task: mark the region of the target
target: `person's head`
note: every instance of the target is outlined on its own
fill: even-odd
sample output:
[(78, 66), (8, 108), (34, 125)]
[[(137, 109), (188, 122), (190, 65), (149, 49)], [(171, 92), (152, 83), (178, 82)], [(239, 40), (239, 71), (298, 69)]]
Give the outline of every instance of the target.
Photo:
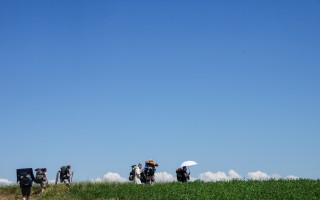
[(70, 169), (71, 167), (71, 165), (67, 165), (67, 168)]
[(138, 167), (141, 169), (142, 168), (142, 164), (140, 163), (139, 162)]
[(187, 167), (185, 166), (183, 166), (183, 170), (187, 170)]
[(137, 165), (132, 165), (131, 167), (132, 169)]

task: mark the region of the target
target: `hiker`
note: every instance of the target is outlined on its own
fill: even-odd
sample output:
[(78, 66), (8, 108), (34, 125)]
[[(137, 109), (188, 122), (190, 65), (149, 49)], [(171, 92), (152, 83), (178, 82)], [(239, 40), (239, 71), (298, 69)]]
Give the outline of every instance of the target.
[(156, 168), (158, 165), (158, 164), (152, 160), (147, 160), (145, 163), (144, 174), (146, 178), (146, 184), (151, 184), (155, 182), (155, 177), (154, 179), (155, 175)]
[(142, 184), (140, 179), (141, 177), (141, 173), (142, 165), (140, 162), (137, 167), (136, 165), (134, 168), (134, 175), (135, 173), (134, 180), (135, 184), (140, 184), (138, 185)]
[(40, 184), (40, 190), (41, 188), (40, 194), (43, 194), (47, 186), (48, 182), (47, 174), (46, 173), (47, 169), (45, 168), (38, 168), (34, 171), (36, 171), (35, 182), (36, 183)]
[(182, 167), (184, 168), (180, 168), (176, 169), (177, 181), (182, 182), (188, 182), (186, 181), (190, 180), (190, 173), (187, 172), (187, 167), (185, 166)]
[(22, 169), (17, 169), (17, 182), (19, 182), (21, 190), (21, 191), (23, 198), (21, 199), (25, 200), (29, 200), (30, 199), (32, 184), (35, 179), (32, 168), (26, 168)]
[(141, 169), (140, 178), (141, 183), (145, 184), (146, 182), (146, 177), (143, 169), (142, 171)]
[(135, 166), (137, 165), (131, 165), (131, 170), (129, 174), (129, 181), (134, 181), (135, 173)]
[(57, 173), (60, 173), (60, 182), (63, 183), (61, 182), (66, 183), (64, 184), (68, 187), (70, 187), (71, 183), (71, 180), (73, 173), (70, 172), (71, 166), (72, 165), (65, 165), (67, 166), (63, 166), (61, 167), (59, 172)]

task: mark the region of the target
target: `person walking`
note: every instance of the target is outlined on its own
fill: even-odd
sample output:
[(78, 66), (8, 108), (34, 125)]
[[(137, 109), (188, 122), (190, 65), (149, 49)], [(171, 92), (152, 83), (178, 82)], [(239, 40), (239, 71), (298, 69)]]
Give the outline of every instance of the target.
[(40, 184), (40, 194), (43, 194), (44, 193), (48, 183), (47, 172), (46, 174), (47, 170), (46, 168), (38, 168), (34, 171), (36, 171), (35, 182), (39, 184)]
[(19, 182), (20, 187), (23, 199), (24, 200), (29, 200), (31, 195), (31, 192), (32, 184), (35, 179), (32, 169), (33, 168), (26, 168), (22, 169), (17, 169), (17, 182)]
[(153, 184), (155, 181), (155, 177), (156, 167), (158, 167), (158, 164), (152, 160), (150, 159), (145, 162), (144, 174), (146, 179), (146, 184)]
[(139, 162), (138, 166), (135, 166), (134, 171), (135, 174), (134, 179), (135, 184), (139, 184), (138, 185), (142, 184), (140, 178), (141, 178), (141, 174), (142, 164), (140, 163)]
[(70, 173), (71, 165), (65, 165), (67, 166), (63, 166), (61, 167), (59, 173), (60, 171), (60, 182), (63, 183), (61, 182), (66, 183), (64, 184), (68, 187), (70, 187), (71, 183), (71, 179), (73, 174), (71, 171)]
[(185, 166), (181, 167), (183, 168), (178, 168), (176, 171), (177, 176), (177, 180), (180, 182), (188, 182), (190, 179), (190, 173), (187, 172), (187, 167)]
[(182, 171), (182, 175), (183, 179), (182, 177), (182, 182), (188, 182), (190, 179), (190, 173), (187, 172), (187, 167), (185, 166), (183, 166)]

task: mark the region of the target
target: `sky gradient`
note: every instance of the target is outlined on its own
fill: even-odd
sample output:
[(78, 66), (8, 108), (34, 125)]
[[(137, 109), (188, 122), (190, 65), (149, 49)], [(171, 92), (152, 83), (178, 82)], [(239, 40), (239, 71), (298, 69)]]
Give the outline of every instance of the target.
[(75, 180), (89, 180), (104, 176), (108, 172), (114, 172), (127, 179), (131, 165), (151, 158), (159, 163), (158, 171), (173, 174), (181, 162), (188, 159), (197, 161), (199, 165), (192, 168), (192, 175), (197, 178), (205, 172), (227, 172), (232, 169), (246, 178), (248, 173), (260, 171), (269, 174), (278, 174), (284, 177), (291, 175), (303, 178), (320, 178), (320, 172), (320, 122), (320, 0), (300, 1), (167, 1), (42, 1), (2, 0), (0, 4), (0, 114), (1, 155), (0, 178), (15, 181), (15, 169), (29, 167), (47, 167), (50, 180), (54, 178), (56, 172), (62, 165), (71, 164), (75, 171)]

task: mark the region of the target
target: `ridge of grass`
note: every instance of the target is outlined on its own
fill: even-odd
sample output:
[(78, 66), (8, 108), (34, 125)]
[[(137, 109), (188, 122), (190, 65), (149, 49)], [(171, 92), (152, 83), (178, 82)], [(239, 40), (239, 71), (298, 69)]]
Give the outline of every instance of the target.
[[(153, 185), (135, 185), (132, 183), (75, 183), (69, 189), (63, 185), (50, 185), (43, 196), (39, 196), (35, 193), (40, 187), (33, 187), (33, 198), (40, 200), (94, 200), (111, 200), (122, 199), (126, 200), (137, 199), (196, 199), (244, 199), (248, 200), (255, 199), (301, 199), (305, 200), (312, 199), (320, 199), (320, 179), (316, 180), (305, 179), (289, 180), (279, 179), (281, 180), (238, 180), (211, 182), (206, 182), (198, 181), (186, 183), (180, 183), (176, 182), (168, 183), (157, 183)], [(0, 197), (11, 196), (17, 196), (21, 197), (19, 186), (7, 186), (0, 188)]]

